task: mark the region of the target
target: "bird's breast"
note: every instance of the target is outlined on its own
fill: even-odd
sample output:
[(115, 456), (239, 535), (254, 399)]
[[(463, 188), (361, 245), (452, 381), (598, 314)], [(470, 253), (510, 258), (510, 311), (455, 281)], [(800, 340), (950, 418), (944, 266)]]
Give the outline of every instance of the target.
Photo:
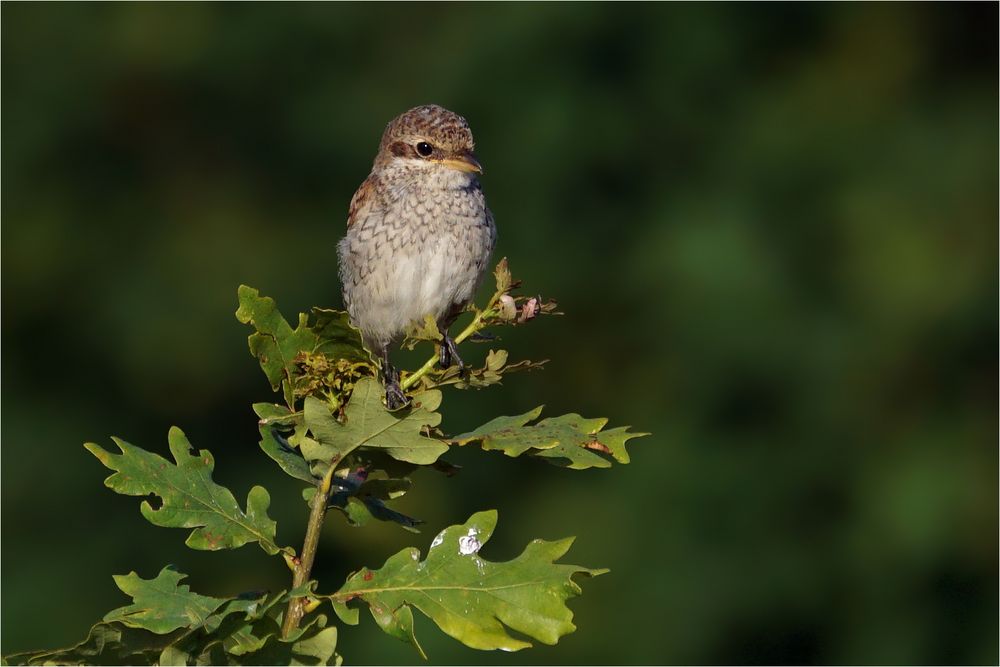
[(349, 288), (345, 279), (345, 295), (351, 304), (352, 316), (362, 329), (378, 330), (380, 338), (397, 338), (412, 322), (422, 320), (427, 314), (441, 319), (454, 304), (468, 302), (477, 285), (492, 247), (494, 232), (482, 193), (477, 184), (467, 188), (409, 188), (398, 190), (351, 227), (341, 247), (341, 261), (350, 265), (349, 272), (354, 277)]

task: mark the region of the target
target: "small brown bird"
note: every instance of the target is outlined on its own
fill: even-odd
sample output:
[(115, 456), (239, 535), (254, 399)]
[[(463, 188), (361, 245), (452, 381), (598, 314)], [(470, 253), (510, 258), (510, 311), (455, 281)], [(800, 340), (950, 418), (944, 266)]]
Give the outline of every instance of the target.
[(387, 406), (392, 410), (407, 402), (389, 360), (389, 347), (413, 325), (432, 315), (443, 337), (439, 362), (446, 367), (454, 361), (464, 369), (447, 328), (476, 293), (496, 241), (496, 229), (477, 177), (483, 170), (474, 154), (474, 139), (465, 118), (437, 105), (424, 105), (405, 112), (387, 124), (370, 174), (351, 199), (346, 235), (338, 245), (339, 266), (345, 304), (353, 323), (361, 330), (367, 346), (381, 356)]

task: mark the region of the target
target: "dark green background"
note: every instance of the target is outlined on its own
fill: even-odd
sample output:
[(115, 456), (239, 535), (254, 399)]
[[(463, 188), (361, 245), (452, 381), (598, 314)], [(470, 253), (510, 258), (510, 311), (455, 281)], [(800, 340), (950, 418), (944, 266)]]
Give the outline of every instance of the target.
[[(580, 630), (559, 644), (512, 655), (473, 652), (417, 621), (432, 662), (549, 663), (996, 663), (998, 611), (997, 360), (997, 4), (620, 5), (4, 4), (2, 10), (2, 392), (2, 651), (74, 643), (106, 611), (125, 602), (110, 576), (135, 569), (146, 578), (173, 562), (207, 595), (286, 585), (285, 567), (252, 546), (232, 553), (193, 552), (183, 547), (184, 531), (154, 528), (140, 517), (136, 501), (102, 488), (107, 472), (80, 445), (116, 435), (163, 453), (171, 423), (216, 455), (218, 479), (242, 498), (254, 482), (271, 488), (280, 542), (299, 544), (306, 512), (297, 490), (259, 450), (251, 403), (271, 397), (234, 315), (238, 283), (256, 285), (290, 316), (313, 305), (340, 306), (335, 254), (351, 194), (367, 173), (384, 123), (411, 106), (435, 101), (469, 118), (487, 174), (483, 184), (500, 229), (499, 251), (531, 290), (558, 298), (566, 314), (504, 335), (513, 357), (552, 358), (544, 373), (511, 377), (502, 388), (445, 395), (444, 427), (452, 433), (544, 403), (549, 414), (577, 411), (655, 433), (632, 446), (632, 465), (580, 473), (468, 450), (454, 454), (466, 470), (451, 481), (423, 473), (399, 507), (428, 521), (420, 537), (386, 524), (359, 531), (330, 516), (316, 572), (324, 592), (339, 587), (346, 570), (375, 565), (407, 544), (425, 547), (436, 531), (480, 509), (498, 507), (501, 521), (486, 557), (509, 558), (532, 537), (579, 536), (568, 561), (612, 568), (572, 603)], [(361, 628), (343, 631), (339, 649), (350, 662), (414, 662), (418, 657), (363, 616)]]

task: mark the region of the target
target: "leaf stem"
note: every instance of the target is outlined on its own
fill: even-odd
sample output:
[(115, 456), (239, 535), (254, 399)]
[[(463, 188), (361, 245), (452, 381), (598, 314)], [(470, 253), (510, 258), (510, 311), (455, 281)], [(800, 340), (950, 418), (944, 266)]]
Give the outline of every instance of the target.
[[(332, 461), (328, 470), (318, 485), (316, 493), (312, 500), (312, 506), (301, 555), (294, 569), (292, 587), (293, 589), (303, 585), (308, 581), (315, 558), (322, 527), (325, 516), (334, 473), (339, 460), (339, 456)], [(298, 626), (305, 613), (304, 604), (305, 598), (293, 598), (289, 601), (282, 626), (281, 634), (283, 638), (287, 638)]]
[[(487, 317), (495, 314), (492, 308), (488, 306), (485, 310), (478, 311), (472, 321), (453, 339), (456, 345), (462, 342), (482, 328), (482, 322)], [(438, 360), (439, 356), (436, 352), (417, 370), (405, 378), (400, 384), (402, 389), (406, 390), (413, 386), (419, 380), (434, 368)], [(491, 302), (491, 307), (495, 298)]]

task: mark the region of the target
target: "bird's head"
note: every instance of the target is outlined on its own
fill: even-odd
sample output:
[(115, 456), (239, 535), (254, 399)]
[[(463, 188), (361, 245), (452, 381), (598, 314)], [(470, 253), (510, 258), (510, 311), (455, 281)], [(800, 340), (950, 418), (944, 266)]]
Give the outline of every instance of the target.
[(424, 105), (409, 110), (394, 119), (386, 126), (375, 162), (376, 168), (400, 168), (408, 171), (421, 170), (441, 173), (464, 174), (468, 179), (484, 172), (474, 153), (474, 140), (467, 121), (457, 114), (437, 105)]

